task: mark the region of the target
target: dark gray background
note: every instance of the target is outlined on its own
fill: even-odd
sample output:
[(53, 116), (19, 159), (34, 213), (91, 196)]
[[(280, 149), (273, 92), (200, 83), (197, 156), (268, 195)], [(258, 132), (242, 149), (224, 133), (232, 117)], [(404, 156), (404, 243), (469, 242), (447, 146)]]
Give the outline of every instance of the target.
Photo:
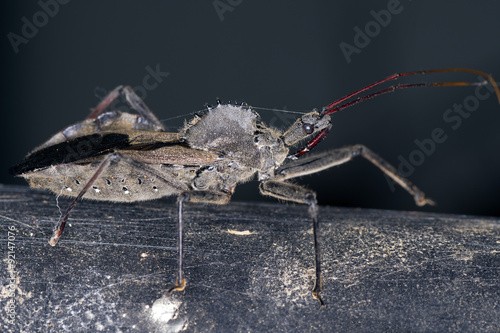
[[(362, 28), (373, 19), (369, 11), (386, 9), (388, 1), (233, 1), (232, 11), (225, 12), (221, 21), (211, 1), (188, 2), (134, 1), (73, 1), (59, 6), (58, 13), (39, 29), (37, 34), (15, 52), (7, 36), (10, 31), (21, 36), (24, 16), (31, 22), (42, 9), (36, 1), (2, 3), (2, 132), (1, 183), (23, 183), (8, 174), (8, 167), (20, 161), (27, 152), (66, 126), (84, 118), (106, 90), (121, 84), (141, 85), (149, 67), (171, 73), (155, 89), (148, 91), (145, 101), (161, 120), (195, 112), (216, 99), (245, 101), (254, 106), (303, 111), (321, 107), (344, 95), (395, 72), (451, 67), (466, 67), (483, 70), (500, 78), (500, 3), (492, 1), (401, 1), (402, 10), (348, 64), (339, 47), (340, 42), (353, 43), (355, 25)], [(500, 107), (494, 97), (480, 103), (480, 108), (455, 131), (442, 120), (444, 111), (474, 93), (474, 88), (422, 88), (387, 95), (334, 115), (332, 132), (321, 145), (322, 149), (358, 143), (363, 143), (395, 165), (399, 163), (398, 156), (407, 157), (416, 148), (414, 140), (428, 138), (433, 129), (442, 127), (449, 138), (408, 177), (439, 204), (429, 211), (500, 216), (498, 201), (500, 185), (498, 148), (500, 144)], [(415, 210), (413, 199), (400, 189), (391, 190), (381, 172), (367, 162), (360, 160), (298, 181), (317, 191), (320, 204), (374, 208)], [(268, 200), (258, 196), (257, 184), (253, 182), (237, 188), (234, 200)], [(425, 81), (476, 80), (475, 75), (449, 75), (419, 77)], [(262, 118), (280, 127), (287, 127), (275, 113), (261, 110)], [(167, 128), (175, 130), (182, 126), (184, 117), (166, 121)]]

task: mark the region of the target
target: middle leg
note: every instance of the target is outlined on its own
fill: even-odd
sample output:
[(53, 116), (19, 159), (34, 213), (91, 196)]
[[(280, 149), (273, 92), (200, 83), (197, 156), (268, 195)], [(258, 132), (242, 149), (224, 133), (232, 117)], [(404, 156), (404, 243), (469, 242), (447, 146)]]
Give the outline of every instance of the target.
[(185, 191), (180, 194), (178, 200), (178, 270), (176, 282), (168, 291), (169, 294), (173, 291), (180, 291), (184, 290), (186, 283), (183, 271), (183, 232), (184, 227), (183, 218), (183, 205), (188, 202), (214, 204), (226, 204), (230, 199), (230, 193), (206, 190), (201, 190), (199, 191)]

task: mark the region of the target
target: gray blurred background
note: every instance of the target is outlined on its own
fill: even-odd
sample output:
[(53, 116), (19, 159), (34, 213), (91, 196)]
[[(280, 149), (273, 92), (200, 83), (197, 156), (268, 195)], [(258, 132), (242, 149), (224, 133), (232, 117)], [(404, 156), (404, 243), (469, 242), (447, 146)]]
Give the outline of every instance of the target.
[[(2, 114), (0, 183), (23, 184), (22, 180), (8, 175), (8, 168), (19, 161), (32, 149), (66, 126), (83, 119), (105, 93), (119, 84), (131, 85), (144, 94), (145, 101), (171, 131), (182, 127), (183, 119), (218, 97), (224, 101), (244, 101), (257, 107), (304, 111), (321, 107), (342, 96), (395, 72), (452, 67), (467, 67), (482, 70), (500, 78), (500, 2), (487, 0), (471, 1), (266, 1), (235, 0), (174, 2), (160, 1), (44, 1), (2, 2)], [(481, 100), (467, 119), (445, 121), (443, 117), (454, 104), (478, 101), (473, 87), (421, 88), (386, 95), (333, 115), (333, 129), (318, 150), (362, 142), (397, 167), (402, 159), (424, 156), (408, 177), (439, 204), (435, 207), (417, 208), (411, 196), (399, 188), (391, 188), (380, 171), (361, 158), (350, 163), (297, 181), (317, 191), (320, 204), (327, 205), (406, 210), (421, 210), (450, 213), (500, 216), (500, 160), (498, 154), (500, 143), (500, 107), (494, 96)], [(415, 140), (426, 140), (436, 128), (441, 128), (447, 139), (426, 156), (419, 153)], [(259, 196), (256, 181), (237, 187), (233, 200), (271, 200)], [(462, 80), (475, 81), (476, 75), (444, 74), (409, 79), (405, 82)], [(259, 110), (264, 120), (285, 129), (294, 120), (287, 114)], [(355, 39), (356, 32), (368, 27), (371, 37)], [(349, 45), (358, 49), (347, 56), (341, 50)]]

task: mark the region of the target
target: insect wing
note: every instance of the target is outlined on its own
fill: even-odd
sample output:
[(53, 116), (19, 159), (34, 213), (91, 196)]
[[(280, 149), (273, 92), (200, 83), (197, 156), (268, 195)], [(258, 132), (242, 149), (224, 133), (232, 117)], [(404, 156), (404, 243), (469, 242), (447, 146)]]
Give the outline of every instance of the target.
[(68, 141), (60, 143), (41, 149), (34, 151), (30, 154), (20, 163), (9, 170), (12, 175), (19, 175), (46, 168), (54, 165), (72, 163), (80, 161), (88, 158), (95, 157), (106, 154), (113, 150), (122, 149), (129, 146), (129, 142), (128, 135), (116, 133), (109, 134), (95, 134), (81, 137)]

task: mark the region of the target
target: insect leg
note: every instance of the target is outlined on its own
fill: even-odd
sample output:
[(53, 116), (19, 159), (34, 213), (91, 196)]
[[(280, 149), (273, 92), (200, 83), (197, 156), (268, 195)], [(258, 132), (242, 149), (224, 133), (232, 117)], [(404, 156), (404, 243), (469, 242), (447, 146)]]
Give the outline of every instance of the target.
[(121, 95), (125, 96), (127, 102), (133, 110), (137, 111), (138, 114), (143, 118), (142, 120), (144, 124), (140, 125), (146, 125), (149, 129), (157, 131), (164, 131), (165, 129), (163, 125), (154, 114), (147, 106), (144, 102), (133, 90), (130, 86), (122, 87), (124, 86), (118, 86), (105, 97), (96, 107), (86, 119), (96, 118), (100, 114), (115, 100)]
[(101, 163), (96, 172), (92, 176), (80, 192), (71, 203), (65, 212), (58, 226), (53, 235), (49, 241), (49, 243), (52, 247), (56, 245), (63, 231), (68, 218), (71, 211), (75, 206), (78, 201), (79, 201), (92, 185), (96, 180), (101, 173), (105, 169), (109, 166), (111, 159), (116, 155), (108, 155)]
[(315, 255), (315, 283), (312, 292), (313, 297), (317, 299), (323, 307), (324, 303), (320, 295), (322, 287), (321, 270), (321, 248), (318, 234), (319, 230), (318, 211), (316, 196), (315, 192), (298, 185), (288, 183), (283, 181), (276, 180), (268, 180), (270, 181), (265, 181), (260, 184), (260, 192), (264, 195), (268, 195), (280, 199), (288, 201), (292, 201), (309, 205), (309, 213), (313, 222), (313, 236)]
[(183, 205), (187, 202), (215, 204), (226, 204), (230, 199), (230, 193), (205, 190), (202, 191), (185, 191), (180, 194), (178, 200), (178, 274), (175, 285), (168, 290), (168, 294), (174, 291), (180, 291), (184, 290), (186, 283), (183, 271), (183, 230), (184, 226), (183, 219)]
[(90, 114), (86, 119), (90, 119), (95, 118), (100, 114), (115, 100), (120, 96), (120, 93), (123, 88), (124, 87), (120, 85), (114, 89), (94, 108)]
[(377, 167), (409, 193), (413, 196), (415, 201), (418, 206), (422, 206), (426, 204), (432, 205), (436, 204), (432, 199), (426, 198), (424, 193), (417, 187), (399, 173), (396, 168), (391, 165), (364, 145), (353, 145), (316, 154), (286, 163), (285, 165), (276, 171), (277, 179), (289, 179), (318, 172), (347, 162), (357, 156), (361, 156), (365, 158)]
[[(68, 218), (71, 211), (79, 200), (87, 193), (90, 187), (95, 183), (104, 179), (98, 179), (101, 174), (108, 172), (129, 175), (132, 179), (139, 175), (143, 175), (155, 180), (155, 184), (162, 189), (164, 195), (171, 195), (181, 193), (188, 188), (185, 184), (169, 176), (168, 173), (164, 173), (148, 165), (139, 159), (136, 159), (124, 153), (112, 153), (105, 156), (97, 168), (83, 188), (78, 194), (68, 207), (52, 237), (49, 242), (52, 246), (56, 245), (63, 231)], [(138, 187), (134, 187), (139, 185), (129, 184), (128, 189), (136, 194), (136, 200), (130, 200), (130, 201), (154, 199), (159, 197), (147, 197), (142, 196)], [(109, 201), (113, 201), (114, 197), (109, 197)]]
[(125, 95), (127, 101), (133, 109), (139, 113), (143, 117), (147, 124), (153, 125), (159, 128), (155, 130), (160, 130), (164, 131), (165, 129), (163, 125), (154, 114), (148, 107), (144, 102), (133, 90), (130, 86), (125, 86), (120, 92)]

